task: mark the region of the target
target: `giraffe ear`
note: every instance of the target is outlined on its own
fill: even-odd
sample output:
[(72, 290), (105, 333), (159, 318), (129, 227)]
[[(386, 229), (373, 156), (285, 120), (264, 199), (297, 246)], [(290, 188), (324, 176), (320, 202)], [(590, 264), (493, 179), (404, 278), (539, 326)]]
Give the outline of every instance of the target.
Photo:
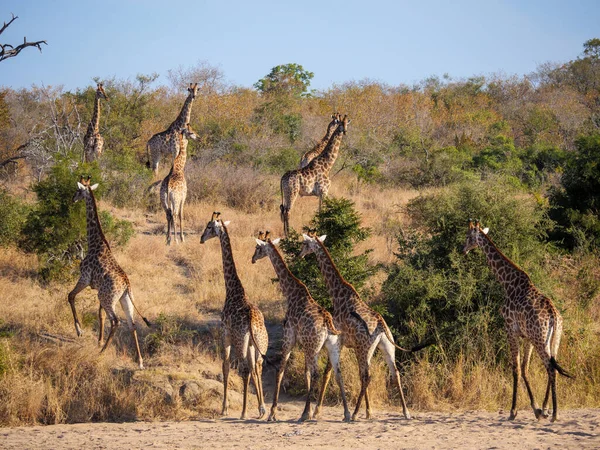
[(85, 188), (84, 185), (79, 182), (77, 182), (77, 185), (79, 189), (83, 189)]
[(487, 227), (483, 229), (482, 232), (487, 235), (488, 231), (489, 233), (489, 227), (488, 229)]
[(324, 242), (327, 236), (325, 235), (323, 235), (318, 238), (320, 242)]
[(278, 245), (279, 241), (280, 243), (281, 238), (277, 238), (273, 240), (270, 242), (274, 245)]
[(263, 246), (267, 243), (259, 239), (255, 238), (256, 243), (261, 246)]
[(227, 221), (223, 222), (224, 225), (227, 226), (230, 224), (230, 221)]
[(306, 234), (303, 233), (302, 235), (304, 240), (306, 241), (310, 240), (310, 237)]
[(89, 188), (93, 191), (96, 190), (99, 184), (97, 183), (93, 185)]

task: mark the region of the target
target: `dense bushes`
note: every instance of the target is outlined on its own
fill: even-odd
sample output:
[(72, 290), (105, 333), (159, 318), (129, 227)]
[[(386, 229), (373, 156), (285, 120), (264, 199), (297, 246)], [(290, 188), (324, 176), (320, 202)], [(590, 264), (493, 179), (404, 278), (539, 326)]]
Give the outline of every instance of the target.
[(22, 203), (18, 198), (11, 195), (6, 190), (0, 189), (0, 247), (15, 244), (20, 238), (22, 230), (27, 214), (27, 206)]
[(505, 340), (500, 310), (504, 297), (502, 289), (488, 268), (485, 257), (476, 250), (465, 257), (460, 251), (465, 240), (468, 218), (479, 218), (490, 230), (490, 236), (508, 257), (527, 271), (542, 290), (551, 295), (551, 287), (543, 276), (545, 248), (541, 241), (550, 225), (543, 208), (532, 198), (522, 194), (503, 178), (494, 177), (485, 182), (469, 182), (458, 184), (434, 194), (421, 196), (409, 203), (408, 210), (413, 226), (398, 237), (397, 263), (393, 265), (382, 289), (382, 299), (391, 317), (388, 323), (410, 342), (420, 341), (432, 334), (439, 336), (439, 351), (447, 357), (455, 358), (462, 354), (492, 364), (498, 356), (506, 357), (502, 350)]
[[(41, 273), (43, 280), (66, 279), (72, 276), (77, 263), (83, 258), (86, 242), (86, 223), (85, 206), (82, 201), (74, 204), (72, 200), (76, 189), (79, 173), (91, 174), (92, 179), (100, 181), (100, 186), (95, 193), (97, 199), (101, 197), (105, 189), (96, 164), (81, 165), (77, 170), (72, 170), (69, 160), (62, 160), (55, 164), (48, 177), (33, 186), (33, 190), (37, 195), (37, 202), (27, 216), (21, 237), (20, 246), (27, 251), (38, 253), (41, 260)], [(99, 211), (99, 216), (104, 232), (109, 240), (117, 245), (124, 245), (134, 233), (130, 222), (115, 219), (105, 211)]]
[[(370, 230), (361, 226), (361, 219), (352, 202), (346, 199), (329, 197), (324, 200), (321, 212), (317, 212), (307, 228), (315, 229), (318, 235), (327, 235), (325, 245), (328, 249), (336, 266), (344, 278), (355, 287), (361, 295), (366, 296), (371, 293), (366, 287), (366, 282), (378, 269), (368, 261), (369, 250), (357, 255), (353, 255), (353, 251), (356, 244), (365, 240), (370, 236)], [(309, 255), (304, 260), (297, 257), (301, 249), (302, 239), (295, 230), (291, 230), (290, 237), (282, 241), (281, 247), (292, 272), (306, 284), (314, 299), (324, 307), (332, 308), (331, 298), (327, 291), (323, 278), (314, 259), (315, 255)]]

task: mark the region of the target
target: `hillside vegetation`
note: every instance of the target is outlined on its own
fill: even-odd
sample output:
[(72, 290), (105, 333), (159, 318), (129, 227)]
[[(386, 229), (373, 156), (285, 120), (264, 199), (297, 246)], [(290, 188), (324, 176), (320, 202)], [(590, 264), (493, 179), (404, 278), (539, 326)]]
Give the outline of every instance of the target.
[[(492, 75), (459, 79), (432, 77), (412, 86), (390, 86), (370, 80), (343, 83), (322, 91), (310, 91), (312, 74), (296, 63), (276, 67), (252, 88), (229, 85), (220, 71), (205, 63), (170, 71), (167, 87), (153, 74), (137, 76), (135, 80), (102, 79), (109, 100), (102, 103), (99, 129), (106, 143), (99, 162), (82, 163), (83, 136), (92, 114), (95, 86), (67, 92), (59, 86), (0, 90), (0, 424), (60, 423), (81, 421), (185, 418), (217, 415), (221, 401), (218, 320), (225, 295), (219, 244), (199, 244), (199, 236), (214, 210), (220, 212), (229, 225), (239, 275), (249, 296), (264, 312), (272, 337), (268, 354), (277, 356), (280, 344), (276, 336), (286, 308), (270, 267), (250, 263), (258, 231), (267, 229), (281, 237), (279, 177), (297, 166), (301, 155), (323, 136), (332, 111), (350, 115), (351, 124), (332, 172), (331, 200), (318, 215), (316, 197), (298, 199), (290, 216), (295, 240), (306, 226), (331, 236), (327, 241), (343, 275), (356, 285), (364, 300), (384, 315), (400, 345), (407, 346), (431, 339), (435, 344), (417, 354), (397, 356), (410, 409), (508, 409), (512, 388), (506, 340), (500, 310), (504, 294), (479, 251), (461, 255), (469, 218), (479, 219), (503, 253), (526, 271), (539, 289), (553, 299), (565, 320), (559, 361), (578, 378), (558, 380), (560, 408), (600, 406), (600, 109), (600, 39), (590, 39), (579, 57), (569, 62), (544, 64), (527, 77)], [(137, 305), (154, 325), (139, 330), (147, 370), (135, 371), (129, 333), (121, 326), (114, 344), (100, 357), (97, 345), (97, 292), (85, 289), (78, 297), (77, 306), (86, 334), (77, 340), (66, 296), (76, 282), (79, 263), (86, 250), (84, 205), (71, 203), (80, 174), (89, 174), (98, 183), (100, 218), (115, 257), (131, 279)], [(147, 140), (167, 127), (178, 114), (190, 81), (202, 86), (192, 108), (191, 125), (201, 138), (188, 146), (185, 245), (165, 246), (165, 218), (151, 184), (157, 179), (145, 166)], [(283, 245), (289, 264), (324, 306), (331, 307), (319, 275), (311, 261), (295, 261), (298, 243), (291, 240)], [(387, 395), (384, 363), (376, 356), (371, 391), (374, 404), (396, 406), (397, 394)], [(297, 352), (283, 386), (289, 395), (303, 394), (302, 355)], [(356, 399), (360, 384), (353, 354), (344, 352), (343, 372), (351, 403)], [(546, 380), (538, 357), (534, 355), (531, 380), (538, 399), (543, 396)], [(267, 400), (271, 400), (272, 371), (265, 372)], [(172, 164), (168, 157), (161, 162), (159, 177), (164, 177)], [(326, 399), (333, 405), (340, 400), (334, 387)], [(524, 389), (520, 397), (521, 408), (529, 407)], [(231, 388), (239, 391), (242, 382), (235, 376)]]

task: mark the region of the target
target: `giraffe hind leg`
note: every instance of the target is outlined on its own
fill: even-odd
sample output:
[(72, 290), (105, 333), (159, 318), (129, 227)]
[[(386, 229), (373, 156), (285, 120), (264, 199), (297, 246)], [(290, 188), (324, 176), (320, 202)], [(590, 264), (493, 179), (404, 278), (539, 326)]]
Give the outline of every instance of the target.
[(542, 409), (539, 409), (535, 401), (534, 396), (528, 377), (528, 371), (530, 362), (530, 358), (533, 350), (533, 345), (529, 342), (525, 342), (524, 347), (523, 358), (521, 368), (521, 373), (530, 401), (530, 403), (536, 418), (537, 419), (544, 417)]

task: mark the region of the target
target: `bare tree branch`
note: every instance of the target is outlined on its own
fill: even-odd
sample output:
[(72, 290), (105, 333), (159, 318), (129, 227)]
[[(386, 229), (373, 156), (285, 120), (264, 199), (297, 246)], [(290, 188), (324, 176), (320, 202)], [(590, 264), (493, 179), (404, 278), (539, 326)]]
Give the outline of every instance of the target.
[[(47, 42), (44, 40), (32, 42), (27, 41), (25, 36), (22, 44), (16, 46), (16, 47), (10, 44), (0, 44), (0, 62), (6, 59), (17, 56), (22, 50), (28, 47), (34, 47), (38, 48), (40, 52), (42, 51), (41, 44), (47, 45)], [(5, 22), (0, 30), (0, 36), (18, 17), (11, 13), (12, 17), (8, 23)]]

